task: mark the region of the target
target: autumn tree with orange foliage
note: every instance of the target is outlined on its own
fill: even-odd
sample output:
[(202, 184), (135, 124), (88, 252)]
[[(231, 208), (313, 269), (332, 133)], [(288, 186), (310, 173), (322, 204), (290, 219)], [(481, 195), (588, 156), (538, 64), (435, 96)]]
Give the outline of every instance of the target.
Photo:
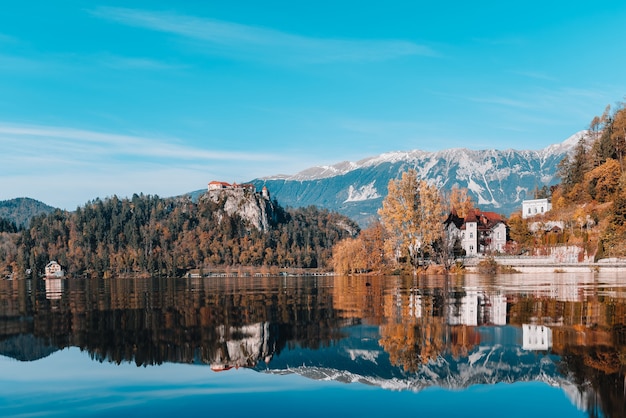
[(405, 264), (414, 268), (424, 265), (426, 257), (446, 269), (450, 267), (453, 258), (454, 244), (445, 232), (444, 223), (447, 207), (452, 211), (465, 215), (475, 207), (466, 189), (453, 188), (445, 197), (448, 204), (444, 204), (444, 198), (436, 187), (418, 179), (416, 170), (412, 169), (404, 173), (400, 179), (390, 180), (388, 187), (389, 192), (379, 212), (381, 220), (365, 230), (356, 238), (349, 238), (342, 241), (333, 248), (333, 266), (335, 271), (344, 274), (370, 272), (390, 267), (397, 268)]
[(418, 175), (416, 169), (411, 169), (401, 175), (401, 179), (391, 179), (388, 185), (388, 193), (379, 212), (382, 224), (387, 232), (385, 243), (386, 254), (398, 264), (401, 260), (407, 260), (414, 268), (424, 264), (425, 255), (434, 256), (434, 251), (444, 235), (443, 223), (446, 215), (445, 210), (439, 190), (433, 185), (429, 185), (426, 181), (418, 179)]
[(457, 216), (461, 218), (465, 218), (469, 212), (473, 210), (475, 207), (473, 200), (469, 194), (468, 189), (464, 188), (460, 188), (455, 185), (446, 196), (449, 204), (449, 208), (450, 212), (456, 212)]
[(332, 262), (334, 271), (342, 274), (365, 273), (375, 271), (379, 271), (385, 267), (384, 242), (385, 230), (380, 222), (375, 222), (373, 225), (362, 231), (358, 237), (354, 238), (347, 238), (336, 244), (333, 248)]
[(579, 142), (571, 155), (563, 160), (559, 166), (559, 175), (562, 181), (552, 192), (552, 210), (549, 216), (553, 219), (561, 220), (569, 233), (563, 235), (563, 239), (567, 244), (584, 246), (587, 251), (595, 255), (596, 260), (607, 257), (626, 257), (626, 233), (625, 216), (626, 198), (623, 191), (626, 187), (625, 165), (626, 147), (626, 111), (622, 102), (614, 111), (608, 105), (602, 115), (594, 117), (585, 136)]

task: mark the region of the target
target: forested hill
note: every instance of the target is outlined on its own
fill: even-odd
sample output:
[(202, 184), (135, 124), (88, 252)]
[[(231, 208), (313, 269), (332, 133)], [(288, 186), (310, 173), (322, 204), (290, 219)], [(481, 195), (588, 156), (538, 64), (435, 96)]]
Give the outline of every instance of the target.
[(267, 230), (257, 228), (248, 220), (226, 210), (227, 199), (200, 199), (196, 202), (184, 197), (163, 199), (157, 196), (135, 195), (131, 199), (110, 198), (92, 201), (73, 212), (57, 210), (50, 214), (33, 218), (30, 227), (16, 235), (14, 247), (0, 252), (0, 266), (8, 272), (24, 273), (28, 269), (40, 274), (49, 260), (57, 260), (70, 275), (105, 275), (142, 274), (179, 276), (190, 270), (198, 269), (207, 271), (228, 266), (271, 266), (293, 268), (329, 268), (332, 246), (342, 238), (356, 235), (359, 230), (355, 222), (342, 215), (313, 207), (285, 210), (272, 201), (272, 212)]
[(44, 203), (34, 199), (22, 197), (3, 201), (0, 201), (0, 218), (4, 219), (15, 224), (19, 227), (27, 227), (30, 219), (38, 215), (51, 213), (56, 209)]

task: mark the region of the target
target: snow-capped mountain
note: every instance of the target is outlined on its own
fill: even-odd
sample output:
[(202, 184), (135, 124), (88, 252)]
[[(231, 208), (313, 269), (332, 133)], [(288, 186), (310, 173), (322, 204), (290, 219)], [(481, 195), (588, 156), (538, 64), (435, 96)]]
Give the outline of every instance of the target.
[(541, 150), (502, 150), (492, 149), (479, 151), (460, 148), (431, 152), (418, 150), (386, 153), (354, 162), (341, 162), (331, 166), (312, 167), (291, 176), (280, 175), (261, 178), (251, 181), (260, 189), (264, 184), (281, 205), (295, 207), (314, 205), (337, 211), (350, 217), (364, 226), (375, 218), (385, 196), (389, 180), (399, 178), (403, 172), (411, 168), (416, 169), (420, 177), (437, 185), (440, 189), (448, 190), (455, 186), (468, 189), (476, 204), (483, 210), (491, 210), (507, 215), (521, 208), (522, 200), (532, 198), (534, 189), (558, 183), (557, 168), (559, 163), (576, 145), (585, 134), (584, 130), (557, 144), (551, 145)]

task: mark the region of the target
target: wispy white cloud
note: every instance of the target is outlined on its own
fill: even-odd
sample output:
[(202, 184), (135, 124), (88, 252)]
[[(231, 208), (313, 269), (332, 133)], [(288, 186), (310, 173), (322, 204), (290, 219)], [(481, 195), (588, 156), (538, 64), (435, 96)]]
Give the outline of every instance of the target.
[(16, 55), (0, 54), (0, 72), (6, 73), (7, 72), (14, 73), (35, 72), (37, 73), (50, 67), (49, 64), (33, 58)]
[(240, 152), (218, 151), (186, 146), (178, 140), (166, 140), (155, 138), (107, 133), (53, 126), (17, 125), (0, 123), (0, 138), (6, 144), (14, 144), (23, 150), (27, 152), (37, 152), (41, 155), (43, 150), (57, 156), (62, 152), (66, 154), (70, 152), (87, 160), (108, 157), (162, 158), (184, 160), (225, 160), (246, 161), (275, 160), (275, 156), (250, 152)]
[(602, 100), (610, 100), (611, 94), (611, 89), (607, 88), (576, 88), (565, 86), (552, 88), (528, 88), (523, 91), (517, 91), (513, 92), (509, 95), (498, 96), (494, 95), (474, 96), (463, 97), (463, 99), (471, 102), (488, 104), (531, 111), (539, 113), (553, 113), (560, 115), (559, 119), (572, 112), (577, 113), (579, 109), (585, 109), (585, 112), (593, 111), (593, 107), (599, 108), (603, 109)]
[(201, 18), (174, 13), (107, 7), (100, 7), (90, 12), (95, 16), (130, 26), (168, 33), (195, 40), (202, 41), (205, 45), (222, 48), (219, 53), (238, 56), (243, 59), (265, 59), (279, 55), (287, 59), (308, 62), (361, 61), (382, 61), (407, 56), (434, 56), (438, 54), (428, 46), (404, 40), (353, 40), (320, 38), (303, 36), (266, 28), (235, 23), (206, 18)]
[(129, 196), (135, 193), (158, 194), (162, 196), (172, 196), (203, 188), (208, 181), (219, 179), (230, 181), (246, 181), (267, 173), (280, 162), (284, 161), (283, 157), (260, 152), (216, 151), (206, 146), (189, 144), (177, 139), (116, 134), (54, 126), (19, 125), (0, 122), (0, 142), (2, 149), (0, 156), (0, 200), (23, 196), (31, 197), (61, 208), (72, 209), (96, 197), (104, 197), (114, 195)]
[(102, 66), (118, 70), (176, 70), (185, 68), (184, 65), (171, 64), (166, 62), (144, 57), (127, 57), (106, 53), (104, 53), (97, 56), (94, 60)]

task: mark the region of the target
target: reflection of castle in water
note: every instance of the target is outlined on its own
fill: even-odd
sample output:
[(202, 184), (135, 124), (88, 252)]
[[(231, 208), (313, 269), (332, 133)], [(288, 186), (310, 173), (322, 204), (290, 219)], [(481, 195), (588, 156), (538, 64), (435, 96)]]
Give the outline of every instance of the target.
[(359, 277), (192, 279), (188, 280), (146, 279), (65, 281), (62, 298), (57, 298), (59, 288), (42, 282), (30, 289), (25, 281), (0, 282), (0, 342), (22, 335), (31, 335), (53, 347), (77, 346), (97, 359), (118, 362), (132, 361), (140, 365), (180, 362), (208, 364), (216, 371), (240, 367), (279, 371), (297, 365), (304, 375), (354, 379), (388, 386), (392, 380), (405, 388), (417, 389), (432, 385), (459, 387), (480, 383), (550, 378), (563, 387), (582, 381), (580, 403), (598, 401), (588, 393), (597, 382), (611, 381), (623, 397), (624, 373), (623, 354), (626, 350), (626, 296), (618, 286), (597, 290), (585, 283), (558, 274), (556, 291), (527, 275), (522, 292), (514, 277), (498, 287), (469, 278), (439, 279), (404, 277), (367, 277), (367, 284)]
[(270, 345), (270, 331), (269, 322), (246, 325), (236, 329), (232, 328), (227, 329), (224, 325), (218, 326), (216, 331), (219, 336), (219, 347), (214, 353), (212, 358), (206, 359), (210, 364), (212, 370), (217, 371), (227, 370), (231, 368), (248, 367), (255, 367), (260, 359), (268, 364), (275, 349), (276, 348)]

